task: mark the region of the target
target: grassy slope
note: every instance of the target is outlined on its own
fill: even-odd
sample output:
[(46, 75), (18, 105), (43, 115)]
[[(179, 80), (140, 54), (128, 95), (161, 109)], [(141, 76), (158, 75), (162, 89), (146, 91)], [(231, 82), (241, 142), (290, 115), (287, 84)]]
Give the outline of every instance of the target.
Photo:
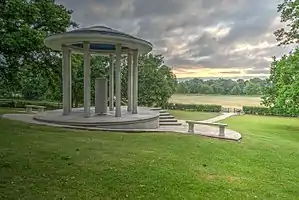
[(299, 119), (247, 116), (229, 118), (225, 121), (231, 128), (241, 132), (244, 138), (241, 143), (216, 140), (193, 135), (173, 134), (132, 134), (85, 132), (30, 125), (8, 120), (0, 119), (0, 199), (92, 199), (203, 199), (296, 199), (299, 195), (298, 186), (299, 178), (298, 174), (299, 164)]
[(176, 110), (168, 110), (168, 112), (176, 118), (178, 119), (185, 120), (199, 120), (197, 121), (209, 119), (215, 117), (219, 115), (219, 113), (200, 112), (192, 112)]

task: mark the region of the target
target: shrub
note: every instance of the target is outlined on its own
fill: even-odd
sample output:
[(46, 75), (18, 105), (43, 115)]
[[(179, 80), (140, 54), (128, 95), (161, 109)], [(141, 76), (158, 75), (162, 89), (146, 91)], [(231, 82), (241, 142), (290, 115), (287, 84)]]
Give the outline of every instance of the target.
[(273, 115), (273, 114), (270, 109), (266, 107), (262, 107), (248, 106), (243, 106), (243, 112), (246, 114), (264, 115)]
[(0, 107), (5, 107), (20, 108), (24, 108), (26, 104), (27, 105), (33, 105), (44, 106), (48, 109), (57, 109), (62, 108), (62, 104), (60, 103), (55, 102), (39, 101), (22, 100), (14, 99), (0, 99)]
[(166, 104), (168, 105), (163, 106), (163, 108), (173, 110), (177, 110), (194, 111), (211, 112), (220, 112), (221, 110), (221, 105), (214, 105), (196, 104), (189, 104), (171, 103)]
[(247, 106), (243, 106), (243, 110), (245, 114), (249, 114), (262, 115), (273, 116), (290, 117), (296, 117), (299, 115), (295, 115), (291, 113), (283, 113), (279, 110), (277, 110), (273, 108), (272, 109), (267, 107), (261, 107)]

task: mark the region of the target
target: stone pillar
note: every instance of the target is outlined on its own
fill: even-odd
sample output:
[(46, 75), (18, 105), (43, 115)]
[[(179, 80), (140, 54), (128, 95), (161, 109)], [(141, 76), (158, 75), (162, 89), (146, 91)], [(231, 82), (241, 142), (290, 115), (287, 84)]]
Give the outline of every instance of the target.
[(62, 75), (63, 83), (63, 115), (69, 115), (71, 111), (72, 106), (71, 85), (72, 87), (71, 80), (71, 52), (69, 48), (65, 46), (62, 46), (62, 57), (63, 55), (62, 64), (62, 71), (63, 77)]
[(128, 84), (127, 88), (128, 104), (127, 111), (130, 112), (132, 111), (132, 83), (133, 79), (132, 78), (132, 54), (130, 51), (127, 55), (128, 72)]
[(89, 42), (83, 42), (83, 46), (84, 60), (84, 117), (88, 118), (89, 116), (90, 118), (90, 63)]
[(138, 105), (138, 50), (134, 50), (133, 53), (133, 108), (132, 112), (133, 114), (137, 114), (138, 113), (137, 109)]
[(118, 44), (116, 46), (116, 54), (115, 71), (115, 85), (116, 93), (115, 91), (116, 100), (115, 117), (121, 117), (121, 46), (122, 45)]
[(114, 110), (114, 70), (113, 55), (110, 55), (109, 58), (109, 110), (112, 111)]
[(98, 114), (102, 115), (107, 114), (107, 79), (105, 78), (96, 78), (95, 83), (95, 113)]

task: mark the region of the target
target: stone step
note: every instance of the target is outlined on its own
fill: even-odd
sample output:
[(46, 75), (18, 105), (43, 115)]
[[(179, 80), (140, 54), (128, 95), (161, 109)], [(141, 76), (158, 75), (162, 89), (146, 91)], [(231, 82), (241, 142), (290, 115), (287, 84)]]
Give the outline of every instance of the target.
[(157, 107), (153, 108), (151, 108), (151, 110), (155, 111), (159, 111), (163, 108)]
[(171, 115), (160, 115), (159, 119), (174, 119), (175, 117)]
[(166, 112), (164, 113), (160, 113), (160, 116), (171, 116), (171, 114)]
[(178, 122), (160, 122), (159, 125), (162, 126), (179, 126), (183, 124), (179, 122)]
[(159, 122), (177, 122), (179, 120), (175, 119), (159, 119)]
[(166, 110), (159, 110), (160, 113), (166, 113), (168, 111)]

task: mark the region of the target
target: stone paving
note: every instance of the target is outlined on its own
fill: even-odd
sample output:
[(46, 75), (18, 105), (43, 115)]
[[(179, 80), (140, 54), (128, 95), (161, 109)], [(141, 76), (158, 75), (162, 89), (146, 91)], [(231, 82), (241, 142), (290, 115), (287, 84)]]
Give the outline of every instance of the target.
[[(16, 120), (28, 123), (51, 126), (56, 127), (70, 128), (75, 129), (100, 131), (108, 131), (131, 132), (174, 132), (179, 133), (190, 134), (192, 133), (188, 133), (188, 124), (183, 120), (179, 120), (182, 124), (181, 126), (177, 125), (173, 126), (161, 126), (156, 129), (131, 129), (129, 130), (105, 128), (93, 127), (85, 127), (75, 126), (59, 125), (57, 124), (40, 122), (33, 119), (34, 114), (5, 114), (2, 118), (7, 118), (12, 120)], [(214, 126), (200, 125), (196, 124), (194, 127), (195, 133), (193, 134), (216, 138), (223, 139), (239, 141), (242, 137), (240, 133), (234, 131), (227, 128), (225, 130), (225, 136), (220, 138), (219, 133), (219, 128)], [(234, 115), (234, 113), (224, 113), (221, 115), (204, 121), (210, 122), (214, 122), (219, 121), (225, 119)]]

